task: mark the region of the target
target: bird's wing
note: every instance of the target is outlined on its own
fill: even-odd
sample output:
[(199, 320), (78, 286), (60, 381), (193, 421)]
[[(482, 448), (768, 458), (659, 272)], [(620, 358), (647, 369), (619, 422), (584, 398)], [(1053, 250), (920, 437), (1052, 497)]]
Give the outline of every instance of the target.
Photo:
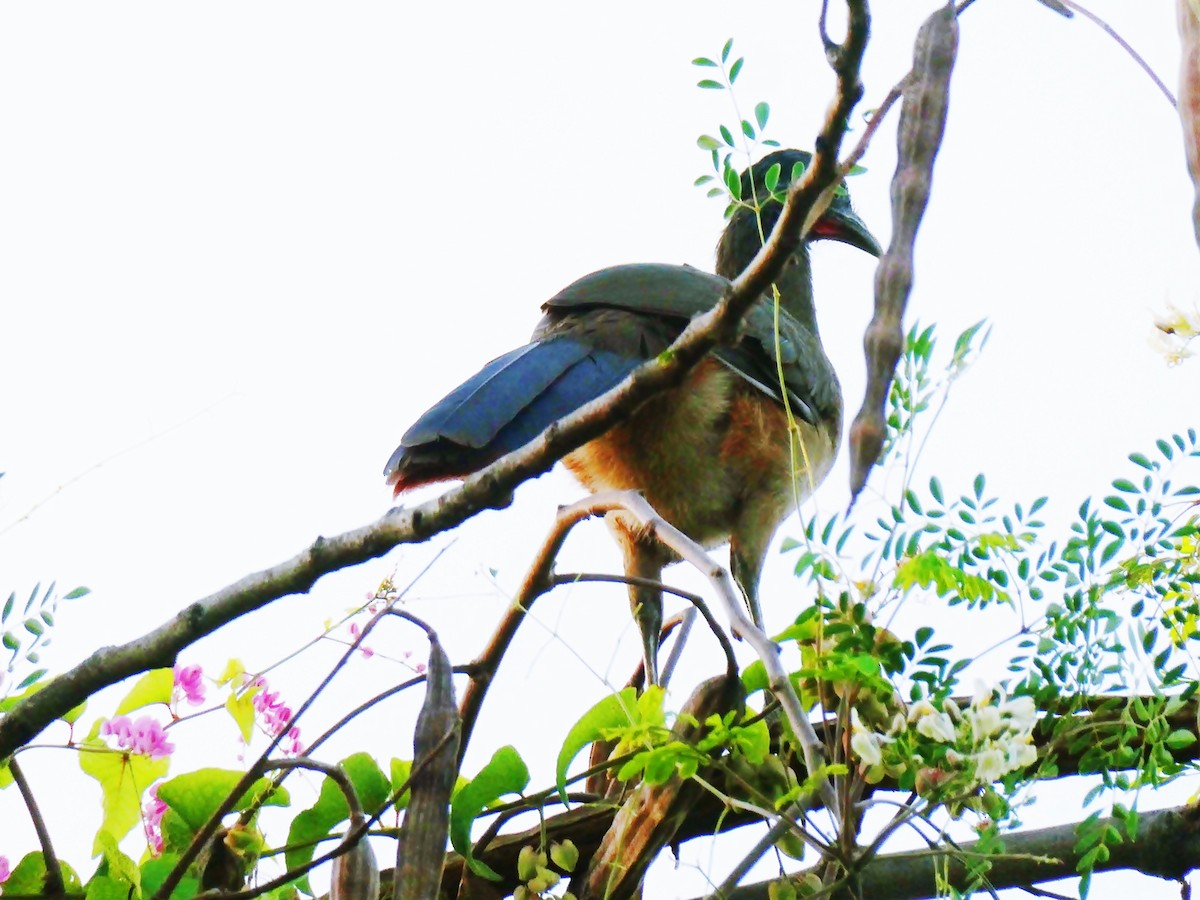
[(399, 491), (424, 483), (467, 475), (529, 442), (551, 424), (619, 383), (642, 360), (606, 350), (569, 336), (537, 341), (498, 357), (432, 407), (406, 432), (383, 472)]
[[(666, 333), (667, 344), (680, 334), (690, 319), (713, 308), (729, 287), (728, 280), (691, 267), (662, 264), (637, 264), (609, 267), (579, 279), (544, 304), (547, 315), (534, 338), (559, 330), (579, 316), (604, 308), (626, 310), (637, 315), (620, 321), (625, 332), (618, 336), (616, 348), (648, 359), (666, 347), (659, 346), (658, 335)], [(779, 316), (778, 352), (773, 304), (764, 299), (756, 302), (743, 320), (740, 339), (733, 344), (716, 348), (713, 355), (752, 385), (782, 404), (784, 394), (779, 388), (779, 371), (781, 363), (789, 402), (795, 416), (811, 423), (840, 416), (840, 387), (816, 335), (782, 309)], [(638, 327), (655, 331), (651, 346), (634, 346), (634, 337)], [(602, 340), (598, 332), (590, 340)]]
[(625, 309), (641, 314), (687, 320), (712, 308), (730, 286), (726, 279), (688, 266), (661, 264), (629, 264), (610, 267), (590, 274), (576, 281), (545, 302), (543, 309), (548, 312), (557, 310), (566, 313), (599, 307)]
[(790, 408), (795, 416), (812, 424), (824, 422), (840, 425), (841, 395), (839, 382), (816, 333), (781, 308), (777, 318), (773, 303), (766, 298), (756, 301), (743, 320), (740, 341), (727, 348), (718, 348), (715, 355), (757, 387), (782, 403), (782, 393), (779, 388), (781, 368)]

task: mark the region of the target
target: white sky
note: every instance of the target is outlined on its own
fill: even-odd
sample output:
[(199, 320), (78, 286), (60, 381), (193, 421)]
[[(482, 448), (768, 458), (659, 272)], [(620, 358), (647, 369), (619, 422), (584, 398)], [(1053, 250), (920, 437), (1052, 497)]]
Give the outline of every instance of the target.
[[(581, 274), (616, 262), (667, 261), (710, 267), (721, 209), (690, 184), (708, 165), (694, 138), (734, 119), (724, 94), (694, 89), (693, 56), (715, 55), (729, 35), (747, 60), (737, 96), (745, 113), (765, 98), (774, 110), (768, 133), (785, 145), (810, 146), (833, 85), (815, 33), (816, 1), (794, 3), (418, 4), (209, 3), (9, 4), (0, 8), (0, 467), (0, 586), (25, 596), (37, 581), (92, 587), (92, 598), (64, 609), (46, 663), (62, 670), (99, 646), (131, 640), (213, 589), (294, 554), (314, 539), (376, 519), (390, 504), (379, 471), (404, 430), (422, 411), (490, 358), (525, 341), (543, 300)], [(1065, 21), (1033, 1), (979, 0), (965, 17), (947, 135), (919, 248), (910, 317), (939, 323), (944, 340), (983, 317), (994, 325), (987, 353), (957, 388), (923, 463), (954, 491), (985, 470), (992, 488), (1014, 501), (1052, 494), (1051, 521), (1064, 522), (1086, 495), (1103, 491), (1129, 452), (1194, 424), (1200, 365), (1169, 369), (1145, 343), (1156, 310), (1200, 301), (1178, 120), (1153, 85), (1105, 34), (1083, 20)], [(548, 598), (503, 673), (466, 770), (472, 773), (499, 741), (512, 741), (534, 765), (539, 786), (574, 713), (626, 677), (639, 653), (619, 587)], [(580, 490), (558, 471), (520, 490), (513, 508), (474, 519), (414, 593), (459, 662), (476, 654), (560, 503)], [(321, 582), (311, 596), (288, 598), (184, 655), (215, 670), (232, 654), (260, 669), (313, 636), (394, 570), (406, 582), (448, 541), (442, 538)], [(861, 332), (871, 313), (871, 260), (846, 246), (822, 245), (813, 253), (822, 333), (854, 414), (862, 394)], [(914, 30), (934, 3), (879, 3), (864, 78), (870, 108), (907, 69)], [(1172, 86), (1177, 60), (1173, 2), (1092, 2)], [(895, 127), (893, 114), (850, 186), (860, 215), (886, 243)], [(49, 775), (77, 770), (67, 754), (41, 752), (27, 762), (67, 859), (84, 864), (92, 826), (75, 833), (76, 801), (52, 796)], [(561, 569), (615, 570), (619, 561), (596, 523), (571, 543)], [(690, 896), (703, 890), (707, 852), (655, 875), (654, 896)], [(1, 852), (14, 860), (34, 845), (12, 791), (0, 796)], [(769, 622), (789, 620), (790, 562), (771, 555), (763, 593)], [(277, 683), (298, 700), (336, 647), (279, 671)], [(380, 659), (354, 667), (362, 696), (387, 687), (398, 671)], [(845, 454), (816, 501), (826, 511), (845, 505)], [(372, 746), (381, 759), (412, 754), (404, 726)], [(711, 646), (697, 641), (685, 675), (706, 676), (717, 664)], [(411, 632), (394, 632), (388, 652), (425, 649)], [(210, 760), (212, 744), (181, 752), (183, 768)], [(180, 746), (206, 739), (197, 727), (173, 732)], [(234, 751), (232, 733), (214, 727), (207, 738)], [(363, 746), (364, 728), (343, 749)]]

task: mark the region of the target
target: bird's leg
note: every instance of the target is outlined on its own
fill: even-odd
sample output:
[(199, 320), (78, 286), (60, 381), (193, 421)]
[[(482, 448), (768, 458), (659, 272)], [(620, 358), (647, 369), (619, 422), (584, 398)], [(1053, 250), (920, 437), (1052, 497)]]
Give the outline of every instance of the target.
[(759, 629), (763, 628), (763, 619), (758, 594), (758, 585), (762, 564), (762, 554), (747, 553), (747, 548), (735, 538), (731, 543), (731, 575), (741, 590), (752, 621)]
[[(632, 612), (641, 634), (647, 686), (659, 684), (657, 655), (663, 620), (663, 603), (661, 589), (643, 584), (630, 584), (628, 590)], [(632, 535), (624, 534), (623, 546), (625, 569), (627, 577), (647, 579), (654, 582), (660, 582), (663, 566), (662, 554), (652, 542)]]

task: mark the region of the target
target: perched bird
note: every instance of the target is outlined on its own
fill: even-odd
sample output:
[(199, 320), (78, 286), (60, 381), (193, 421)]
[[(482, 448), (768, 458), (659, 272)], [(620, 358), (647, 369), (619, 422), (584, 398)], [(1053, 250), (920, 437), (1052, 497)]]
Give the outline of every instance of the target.
[[(718, 348), (690, 372), (681, 385), (650, 398), (623, 422), (564, 457), (565, 466), (589, 489), (638, 489), (664, 519), (707, 547), (730, 543), (732, 573), (756, 622), (761, 623), (758, 584), (765, 553), (778, 525), (826, 475), (840, 442), (842, 403), (838, 379), (822, 348), (815, 319), (808, 247), (802, 242), (775, 283), (780, 296), (777, 320), (771, 291), (759, 298), (744, 319), (736, 343)], [(542, 304), (544, 315), (527, 345), (498, 357), (424, 414), (405, 434), (383, 472), (397, 495), (418, 485), (469, 475), (530, 441), (552, 423), (615, 386), (639, 365), (666, 350), (694, 316), (710, 310), (753, 258), (778, 219), (787, 186), (812, 159), (805, 151), (780, 149), (741, 174), (741, 199), (717, 245), (715, 276), (685, 265), (641, 264), (615, 266), (585, 276)], [(626, 575), (658, 582), (674, 555), (619, 512), (607, 520), (623, 552)], [(881, 249), (841, 192), (813, 226), (808, 240), (837, 239), (878, 257)], [(657, 683), (656, 655), (662, 620), (661, 590), (630, 584), (630, 600), (642, 634), (648, 681)], [(796, 452), (789, 439), (788, 410), (799, 427)], [(778, 183), (768, 192), (768, 173), (777, 165)]]

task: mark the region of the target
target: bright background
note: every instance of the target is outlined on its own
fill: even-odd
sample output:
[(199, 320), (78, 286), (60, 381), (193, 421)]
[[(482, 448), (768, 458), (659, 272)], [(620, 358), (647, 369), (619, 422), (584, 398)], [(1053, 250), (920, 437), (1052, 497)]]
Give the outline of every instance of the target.
[[(61, 671), (100, 646), (131, 640), (210, 591), (384, 513), (390, 501), (379, 472), (403, 431), (422, 411), (492, 357), (525, 341), (543, 300), (580, 275), (617, 262), (666, 261), (710, 267), (722, 209), (691, 184), (709, 165), (694, 139), (734, 120), (727, 94), (694, 89), (693, 56), (715, 56), (728, 36), (747, 61), (736, 95), (745, 116), (759, 99), (772, 103), (768, 134), (786, 145), (811, 146), (832, 88), (808, 3), (413, 4), (215, 3), (8, 4), (0, 8), (0, 466), (0, 586), (26, 596), (36, 582), (91, 586), (91, 598), (65, 607), (44, 662)], [(1049, 522), (1064, 524), (1082, 499), (1125, 473), (1125, 454), (1195, 424), (1200, 366), (1169, 367), (1147, 343), (1156, 313), (1200, 300), (1178, 119), (1153, 84), (1105, 34), (1080, 18), (1068, 22), (1034, 2), (977, 2), (965, 16), (946, 139), (918, 249), (910, 317), (939, 324), (944, 342), (983, 317), (994, 327), (986, 354), (957, 387), (921, 465), (955, 491), (986, 470), (991, 488), (1014, 501), (1050, 494)], [(393, 572), (403, 585), (454, 540), (413, 592), (412, 610), (435, 624), (458, 663), (477, 653), (547, 529), (555, 506), (581, 492), (558, 470), (519, 490), (512, 509), (480, 515), (453, 534), (321, 581), (311, 595), (286, 598), (184, 654), (215, 673), (232, 654), (260, 670), (314, 636)], [(626, 679), (639, 654), (621, 588), (566, 591), (541, 602), (497, 682), (465, 771), (477, 771), (488, 748), (510, 741), (539, 769), (538, 787), (574, 714)], [(861, 335), (871, 311), (872, 261), (849, 247), (823, 244), (813, 253), (821, 328), (853, 415), (863, 392)], [(62, 856), (84, 867), (99, 799), (68, 753), (47, 751), (25, 757)], [(907, 71), (915, 29), (934, 4), (879, 3), (864, 78), (868, 109)], [(1092, 3), (1171, 85), (1178, 59), (1173, 2)], [(891, 115), (850, 187), (860, 214), (886, 244), (896, 115)], [(370, 743), (379, 758), (408, 755), (412, 696), (341, 743), (343, 753)], [(362, 659), (305, 729), (405, 676), (401, 665)], [(231, 726), (174, 728), (179, 770), (239, 752)], [(660, 865), (652, 895), (692, 897), (728, 863), (688, 848), (679, 872)], [(780, 626), (807, 600), (792, 589), (790, 560), (770, 556), (763, 595), (769, 623)], [(296, 704), (342, 648), (328, 643), (270, 675)], [(561, 569), (615, 571), (619, 562), (598, 523), (573, 538)], [(0, 796), (0, 851), (14, 861), (35, 844), (14, 790)], [(381, 655), (425, 654), (417, 634), (394, 627), (374, 645)], [(719, 665), (710, 642), (691, 646), (680, 689)], [(968, 648), (981, 629), (926, 604), (913, 619), (954, 628)], [(813, 506), (826, 512), (845, 506), (845, 454)], [(112, 710), (99, 701), (85, 720)], [(699, 586), (678, 568), (669, 577)]]

